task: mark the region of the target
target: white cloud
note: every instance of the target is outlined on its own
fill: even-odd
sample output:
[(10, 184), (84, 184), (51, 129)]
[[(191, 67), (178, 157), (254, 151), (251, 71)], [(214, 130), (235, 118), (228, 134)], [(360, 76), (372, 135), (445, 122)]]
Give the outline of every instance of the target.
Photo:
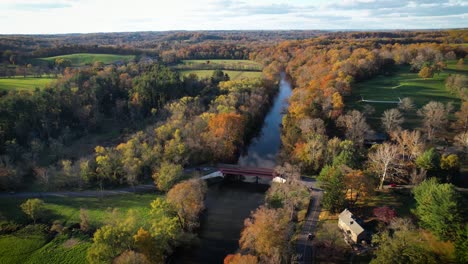
[(70, 33), (128, 31), (169, 30), (249, 29), (366, 29), (409, 28), (458, 27), (467, 27), (468, 6), (466, 1), (454, 0), (436, 1), (378, 0), (352, 0), (336, 1), (316, 0), (312, 1), (304, 0), (277, 1), (269, 0), (244, 1), (238, 0), (205, 0), (193, 1), (171, 0), (157, 1), (137, 0), (35, 0), (0, 0), (0, 33)]

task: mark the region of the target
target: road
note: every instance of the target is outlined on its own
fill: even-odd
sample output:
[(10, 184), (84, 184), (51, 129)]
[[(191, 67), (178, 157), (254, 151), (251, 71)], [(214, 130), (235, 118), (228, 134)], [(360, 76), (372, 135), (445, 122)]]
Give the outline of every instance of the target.
[[(126, 194), (152, 191), (156, 191), (156, 188), (154, 184), (142, 184), (134, 187), (124, 187), (116, 189), (104, 189), (102, 192), (99, 190), (68, 191), (39, 192), (18, 192), (16, 193), (0, 192), (0, 198), (31, 198), (54, 197), (90, 197), (109, 196)], [(195, 167), (183, 169), (186, 174), (190, 174), (197, 170), (202, 173), (206, 173), (217, 169), (214, 167), (205, 166), (203, 167)]]
[(317, 184), (315, 180), (308, 179), (303, 181), (306, 185), (312, 189), (311, 198), (311, 203), (309, 206), (309, 210), (306, 219), (296, 243), (296, 253), (299, 257), (298, 258), (298, 263), (308, 264), (309, 263), (313, 263), (313, 249), (312, 242), (308, 238), (309, 233), (315, 235), (316, 229), (317, 224), (320, 213), (320, 203), (323, 193), (317, 186)]

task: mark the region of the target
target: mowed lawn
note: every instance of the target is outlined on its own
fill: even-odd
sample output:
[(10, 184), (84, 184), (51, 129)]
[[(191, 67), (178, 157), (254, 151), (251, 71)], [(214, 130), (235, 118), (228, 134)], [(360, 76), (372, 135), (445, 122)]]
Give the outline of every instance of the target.
[[(252, 71), (239, 71), (227, 70), (223, 70), (223, 72), (228, 74), (231, 80), (237, 80), (245, 78), (259, 78), (262, 76), (262, 72)], [(208, 78), (212, 76), (214, 71), (215, 70), (185, 70), (180, 72), (183, 75), (188, 75), (192, 73), (196, 74), (199, 78)]]
[(0, 78), (0, 90), (28, 90), (37, 88), (41, 89), (43, 88), (48, 84), (56, 80), (55, 78), (41, 77), (42, 78), (26, 77), (27, 78), (21, 77), (15, 77), (13, 78)]
[(56, 59), (60, 58), (67, 59), (71, 61), (73, 66), (83, 66), (88, 64), (92, 64), (97, 61), (102, 62), (105, 64), (110, 64), (118, 61), (127, 62), (133, 61), (136, 57), (133, 55), (125, 55), (103, 54), (81, 53), (74, 54), (55, 56), (53, 57), (41, 58), (38, 60), (43, 60), (49, 62), (55, 62)]
[[(379, 75), (369, 80), (355, 84), (353, 88), (353, 95), (346, 98), (347, 109), (355, 109), (362, 110), (366, 104), (373, 106), (376, 110), (374, 114), (369, 118), (369, 123), (376, 129), (380, 124), (380, 118), (385, 110), (398, 107), (397, 103), (373, 103), (361, 102), (362, 97), (366, 100), (396, 101), (405, 97), (410, 97), (418, 109), (432, 100), (444, 103), (452, 102), (456, 108), (459, 108), (461, 100), (454, 94), (449, 93), (445, 86), (445, 81), (449, 74), (468, 74), (468, 66), (465, 65), (461, 68), (455, 65), (456, 61), (451, 61), (446, 69), (439, 74), (436, 73), (433, 78), (425, 79), (419, 77), (417, 73), (412, 73), (409, 66), (399, 66), (396, 72), (390, 76)], [(405, 127), (412, 128), (419, 125), (420, 119), (414, 112), (405, 114), (407, 121)]]

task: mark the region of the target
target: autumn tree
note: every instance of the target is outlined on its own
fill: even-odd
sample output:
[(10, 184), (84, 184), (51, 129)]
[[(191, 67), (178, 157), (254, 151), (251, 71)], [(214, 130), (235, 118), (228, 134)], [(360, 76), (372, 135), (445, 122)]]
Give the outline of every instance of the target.
[(460, 170), (461, 164), (459, 157), (455, 154), (451, 154), (447, 155), (442, 155), (441, 159), (440, 160), (440, 168), (447, 174), (446, 177), (446, 181), (448, 182), (452, 182), (453, 177), (459, 174)]
[(366, 133), (370, 131), (370, 129), (363, 114), (357, 110), (353, 110), (344, 115), (339, 117), (336, 122), (337, 126), (345, 129), (345, 134), (348, 139), (352, 141), (356, 144), (362, 145), (364, 141)]
[[(466, 102), (463, 102), (459, 111), (455, 112), (456, 121), (451, 124), (452, 128), (453, 128), (457, 131), (463, 132), (464, 131), (468, 131), (468, 101), (464, 101)], [(468, 87), (468, 83), (467, 86), (465, 87)]]
[(179, 164), (174, 164), (166, 162), (163, 162), (157, 171), (153, 174), (153, 178), (155, 183), (158, 188), (159, 189), (163, 191), (167, 191), (175, 184), (182, 179), (184, 171), (183, 172), (183, 167)]
[(398, 149), (394, 144), (385, 143), (374, 147), (376, 148), (369, 152), (368, 158), (369, 164), (371, 169), (379, 175), (379, 189), (382, 189), (385, 181), (397, 166), (398, 156)]
[(135, 244), (136, 249), (148, 260), (157, 263), (162, 263), (164, 259), (163, 251), (157, 246), (156, 240), (150, 233), (150, 232), (141, 227), (140, 227), (137, 232), (133, 237)]
[(177, 212), (179, 219), (181, 222), (183, 227), (188, 231), (192, 231), (198, 227), (199, 223), (198, 219), (201, 212), (204, 208), (204, 196), (206, 192), (206, 184), (203, 180), (197, 179), (193, 179), (184, 181), (176, 185), (170, 189), (167, 195), (167, 200)]
[(151, 264), (151, 263), (145, 255), (141, 253), (136, 252), (132, 250), (126, 250), (112, 261), (113, 264)]
[(97, 146), (95, 149), (96, 154), (95, 161), (97, 166), (96, 169), (96, 176), (98, 179), (99, 185), (102, 192), (104, 182), (108, 180), (110, 182), (118, 180), (123, 184), (123, 177), (122, 179), (123, 170), (121, 162), (119, 157), (117, 153), (110, 148), (105, 148), (101, 146)]
[(404, 97), (406, 98), (401, 99), (400, 104), (399, 102), (398, 108), (406, 112), (408, 112), (414, 109), (415, 107), (414, 103), (412, 99), (408, 97)]
[(376, 218), (380, 221), (385, 222), (383, 223), (389, 224), (393, 219), (397, 217), (397, 214), (395, 210), (387, 206), (382, 206), (384, 207), (377, 207), (373, 209), (373, 213)]
[(364, 198), (372, 193), (373, 189), (372, 182), (361, 170), (349, 170), (349, 169), (345, 171), (344, 179), (347, 191), (347, 198), (350, 203), (353, 207), (360, 198)]
[(32, 199), (29, 199), (24, 202), (20, 206), (22, 210), (27, 216), (33, 220), (34, 224), (35, 224), (37, 219), (42, 217), (44, 213), (45, 207), (44, 208), (45, 203), (41, 200), (36, 198)]
[(418, 76), (425, 79), (430, 78), (432, 78), (434, 74), (434, 69), (432, 67), (428, 66), (425, 66), (419, 71)]
[(84, 208), (80, 208), (80, 229), (84, 232), (86, 232), (90, 230), (90, 224), (89, 215), (87, 209)]
[(209, 130), (206, 136), (206, 139), (215, 155), (215, 159), (222, 160), (226, 158), (232, 158), (237, 150), (238, 147), (242, 144), (243, 140), (244, 127), (245, 125), (244, 119), (241, 115), (233, 113), (221, 113), (211, 117), (208, 122), (208, 126)]
[(266, 260), (270, 257), (272, 257), (279, 253), (279, 255), (284, 261), (287, 260), (288, 248), (288, 240), (290, 229), (288, 215), (284, 209), (269, 209), (265, 207), (261, 207), (252, 213), (251, 217), (246, 219), (244, 223), (245, 227), (241, 233), (241, 237), (239, 243), (241, 249), (259, 256), (262, 259)]
[(401, 125), (403, 124), (404, 120), (403, 116), (402, 115), (398, 110), (399, 109), (391, 109), (384, 111), (383, 116), (382, 114), (381, 121), (383, 126), (385, 130), (388, 134), (401, 130)]
[(396, 133), (392, 133), (392, 139), (397, 142), (398, 150), (399, 154), (402, 155), (402, 160), (407, 160), (414, 161), (417, 157), (423, 153), (425, 145), (422, 137), (420, 132), (416, 130), (412, 131), (406, 130)]
[(431, 101), (420, 109), (417, 114), (423, 117), (423, 128), (426, 134), (428, 140), (432, 141), (435, 137), (436, 133), (439, 132), (445, 131), (446, 127), (448, 123), (448, 115), (451, 109), (449, 105), (447, 107), (442, 104), (443, 103)]
[(238, 253), (236, 254), (230, 254), (226, 256), (223, 263), (226, 264), (258, 264), (258, 258), (255, 256), (249, 254), (245, 255)]
[(468, 153), (468, 131), (467, 131), (460, 133), (455, 136), (454, 139), (454, 145), (460, 147), (462, 151), (462, 153)]

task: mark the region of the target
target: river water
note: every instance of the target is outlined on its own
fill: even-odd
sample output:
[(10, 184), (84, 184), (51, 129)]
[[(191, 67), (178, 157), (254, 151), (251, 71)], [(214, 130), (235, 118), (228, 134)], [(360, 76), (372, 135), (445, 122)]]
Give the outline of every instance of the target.
[[(190, 248), (177, 251), (171, 263), (196, 263), (201, 264), (222, 263), (226, 254), (235, 253), (239, 246), (238, 242), (244, 223), (244, 219), (248, 217), (251, 212), (263, 204), (265, 191), (269, 188), (268, 184), (255, 184), (243, 182), (235, 182), (223, 181), (209, 186), (205, 202), (206, 210), (201, 219), (201, 226), (199, 234), (200, 240), (198, 244)], [(287, 105), (287, 100), (290, 96), (292, 91), (290, 83), (286, 80), (285, 75), (281, 75), (278, 94), (275, 98), (272, 106), (265, 118), (261, 131), (257, 137), (253, 139), (249, 146), (239, 159), (238, 164), (242, 166), (264, 167), (273, 168), (276, 164), (276, 157), (280, 147), (280, 125), (282, 121), (283, 111)]]

